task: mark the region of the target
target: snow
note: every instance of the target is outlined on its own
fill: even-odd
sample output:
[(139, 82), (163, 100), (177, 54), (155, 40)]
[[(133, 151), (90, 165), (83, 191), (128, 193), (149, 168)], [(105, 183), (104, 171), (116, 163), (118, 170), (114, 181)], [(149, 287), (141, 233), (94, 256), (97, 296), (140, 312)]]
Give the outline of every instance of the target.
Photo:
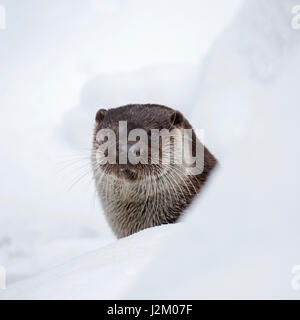
[[(4, 112), (11, 121), (3, 122), (3, 130), (0, 139), (3, 146), (1, 172), (1, 226), (5, 226), (0, 235), (0, 264), (7, 268), (8, 278), (7, 290), (0, 292), (0, 298), (48, 299), (79, 298), (87, 299), (198, 298), (300, 298), (300, 292), (292, 288), (292, 267), (300, 264), (299, 201), (299, 126), (298, 93), (300, 44), (298, 31), (291, 28), (291, 8), (298, 3), (294, 0), (245, 1), (230, 24), (239, 2), (227, 7), (214, 0), (203, 15), (213, 17), (199, 22), (194, 10), (204, 9), (207, 3), (192, 1), (186, 10), (191, 19), (183, 33), (176, 24), (182, 8), (179, 1), (172, 6), (170, 26), (164, 24), (165, 7), (161, 4), (160, 11), (148, 4), (139, 18), (132, 6), (122, 15), (118, 1), (106, 2), (94, 1), (82, 11), (89, 17), (92, 9), (100, 7), (105, 18), (99, 25), (99, 39), (105, 39), (106, 49), (99, 52), (99, 57), (108, 64), (97, 63), (98, 56), (91, 53), (97, 46), (89, 47), (91, 52), (80, 47), (80, 53), (71, 54), (73, 61), (60, 65), (61, 58), (47, 54), (41, 45), (38, 49), (40, 61), (32, 62), (34, 70), (40, 68), (44, 57), (51, 58), (48, 66), (50, 79), (41, 78), (40, 95), (33, 93), (38, 81), (32, 81), (23, 88), (24, 79), (28, 76), (27, 66), (16, 57), (10, 57), (20, 69), (5, 67), (6, 81), (0, 80)], [(98, 107), (115, 106), (130, 102), (159, 102), (175, 107), (184, 112), (196, 128), (204, 128), (206, 145), (219, 160), (219, 165), (207, 186), (181, 223), (149, 229), (124, 239), (116, 240), (110, 231), (95, 200), (91, 203), (93, 188), (90, 175), (66, 193), (66, 188), (79, 177), (75, 172), (77, 167), (83, 175), (88, 168), (88, 151), (91, 118)], [(109, 54), (123, 46), (124, 42), (117, 48), (118, 40), (134, 35), (132, 45), (137, 41), (154, 43), (152, 38), (143, 37), (129, 25), (122, 31), (123, 21), (149, 19), (147, 12), (158, 11), (157, 24), (164, 30), (155, 44), (157, 55), (146, 55), (142, 47), (131, 58), (109, 59)], [(74, 24), (84, 44), (88, 46), (98, 33), (93, 31), (85, 41), (83, 26), (95, 30), (97, 18), (93, 16), (91, 25), (84, 19), (77, 25), (71, 20), (66, 21), (68, 26)], [(172, 57), (172, 52), (177, 48), (176, 41), (168, 40), (165, 53), (159, 50), (169, 29), (175, 31), (184, 44)], [(59, 39), (62, 45), (60, 57), (76, 48), (74, 37), (67, 46), (64, 42), (71, 34), (68, 28)], [(51, 42), (55, 33), (61, 30), (61, 17), (68, 10), (68, 5), (56, 13), (57, 21), (54, 30), (47, 31)], [(6, 60), (18, 34), (12, 27), (11, 34), (0, 34), (0, 38), (11, 36), (6, 50), (0, 54)], [(109, 15), (116, 15), (122, 22), (113, 25)], [(202, 28), (209, 31), (207, 38), (198, 36)], [(74, 15), (79, 15), (83, 8), (75, 4)], [(66, 171), (57, 164), (57, 157), (68, 167)], [(112, 39), (103, 38), (106, 30), (112, 31)], [(45, 98), (53, 91), (60, 99), (53, 96), (47, 102)], [(17, 74), (19, 78), (14, 86), (10, 85)], [(37, 116), (30, 120), (28, 109)], [(214, 12), (218, 17), (218, 26), (214, 24)], [(149, 21), (143, 32), (149, 35)], [(32, 51), (28, 49), (24, 55), (31, 58)], [(95, 70), (85, 65), (87, 61), (95, 66)], [(19, 95), (12, 95), (16, 88), (21, 90)], [(53, 18), (54, 11), (49, 10), (49, 18)], [(61, 170), (64, 176), (58, 177), (57, 170)], [(46, 47), (48, 41), (39, 35)], [(78, 64), (83, 68), (84, 72), (78, 71)], [(78, 148), (84, 149), (78, 156)], [(74, 91), (79, 93), (74, 99)], [(17, 109), (22, 102), (24, 107)], [(197, 51), (197, 60), (193, 55)]]
[(79, 299), (112, 299), (119, 296), (129, 288), (131, 284), (151, 260), (162, 250), (161, 243), (165, 241), (178, 227), (178, 225), (163, 226), (152, 228), (115, 242), (100, 249), (86, 253), (46, 272), (26, 280), (19, 282), (12, 286), (5, 294), (5, 299)]

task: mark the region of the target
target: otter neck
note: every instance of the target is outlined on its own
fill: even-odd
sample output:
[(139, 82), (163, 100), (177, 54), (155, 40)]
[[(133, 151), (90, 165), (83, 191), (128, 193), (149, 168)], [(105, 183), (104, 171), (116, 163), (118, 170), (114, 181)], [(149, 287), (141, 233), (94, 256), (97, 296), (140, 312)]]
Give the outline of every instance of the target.
[[(183, 176), (175, 182), (170, 176), (165, 175), (151, 183), (151, 179), (146, 181), (147, 183), (140, 181), (137, 183), (132, 183), (110, 176), (106, 176), (98, 188), (98, 192), (103, 206), (106, 217), (112, 229), (118, 237), (122, 237), (127, 236), (140, 230), (141, 226), (150, 227), (176, 222), (183, 209), (188, 205), (197, 192), (191, 192), (191, 188), (198, 190), (197, 184), (187, 177)], [(138, 223), (132, 223), (132, 221), (138, 221)]]

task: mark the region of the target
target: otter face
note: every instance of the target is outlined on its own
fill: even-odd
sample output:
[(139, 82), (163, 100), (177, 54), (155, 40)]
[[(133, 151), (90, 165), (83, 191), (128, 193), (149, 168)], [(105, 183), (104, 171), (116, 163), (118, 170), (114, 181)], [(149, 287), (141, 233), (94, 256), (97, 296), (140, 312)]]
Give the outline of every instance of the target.
[[(182, 151), (180, 146), (176, 148), (174, 142), (177, 139), (182, 139), (181, 132), (183, 128), (191, 128), (180, 112), (174, 110), (164, 106), (156, 105), (129, 105), (121, 107), (107, 110), (101, 108), (96, 115), (96, 123), (94, 133), (92, 158), (94, 170), (99, 171), (130, 182), (158, 179), (169, 168), (167, 167), (176, 161), (176, 156)], [(173, 129), (171, 137), (164, 139), (162, 132), (169, 132)], [(169, 164), (165, 160), (169, 159)]]

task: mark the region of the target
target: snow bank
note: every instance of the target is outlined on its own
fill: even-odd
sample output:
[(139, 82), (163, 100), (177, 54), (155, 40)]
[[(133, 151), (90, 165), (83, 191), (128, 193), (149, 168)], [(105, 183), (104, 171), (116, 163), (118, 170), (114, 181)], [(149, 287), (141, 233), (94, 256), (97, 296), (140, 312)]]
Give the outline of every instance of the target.
[(137, 277), (145, 267), (157, 254), (163, 248), (162, 244), (181, 224), (152, 228), (136, 234), (130, 237), (119, 240), (103, 248), (87, 253), (60, 266), (43, 273), (42, 274), (14, 284), (0, 297), (3, 299), (109, 299), (113, 299), (119, 296), (125, 291)]

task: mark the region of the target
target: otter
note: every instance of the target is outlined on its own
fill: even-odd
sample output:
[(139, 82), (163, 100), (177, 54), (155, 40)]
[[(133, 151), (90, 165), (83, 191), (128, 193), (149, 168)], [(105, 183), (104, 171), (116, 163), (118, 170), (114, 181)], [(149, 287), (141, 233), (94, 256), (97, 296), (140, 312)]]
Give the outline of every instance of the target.
[[(119, 238), (125, 237), (147, 228), (176, 222), (200, 191), (217, 162), (215, 158), (199, 140), (191, 125), (182, 113), (166, 106), (153, 104), (131, 104), (109, 109), (99, 109), (96, 115), (93, 137), (92, 157), (92, 166), (96, 189), (109, 224), (115, 234)], [(189, 174), (193, 165), (185, 161), (176, 161), (180, 152), (185, 152), (182, 144), (175, 145), (174, 141), (178, 136), (183, 137), (183, 129), (189, 129), (191, 133), (192, 155), (194, 155), (197, 143), (202, 146), (203, 154), (200, 163), (201, 170), (195, 174)], [(142, 142), (140, 136), (134, 141), (121, 142), (121, 137), (128, 139), (128, 133), (136, 129), (144, 129), (147, 141)], [(149, 162), (128, 163), (128, 157), (132, 153), (136, 156), (144, 155), (144, 159), (149, 160)], [(175, 134), (166, 143), (160, 134), (164, 129), (174, 130)], [(105, 129), (110, 129), (115, 138), (114, 142), (109, 142)], [(157, 153), (154, 152), (153, 131), (158, 138)], [(108, 150), (114, 150), (112, 163), (109, 163)], [(126, 122), (125, 132), (121, 133), (120, 128), (120, 122)], [(155, 163), (151, 162), (154, 153), (156, 154)], [(121, 161), (121, 155), (125, 156), (126, 162)], [(170, 160), (167, 164), (165, 160), (167, 155)]]

